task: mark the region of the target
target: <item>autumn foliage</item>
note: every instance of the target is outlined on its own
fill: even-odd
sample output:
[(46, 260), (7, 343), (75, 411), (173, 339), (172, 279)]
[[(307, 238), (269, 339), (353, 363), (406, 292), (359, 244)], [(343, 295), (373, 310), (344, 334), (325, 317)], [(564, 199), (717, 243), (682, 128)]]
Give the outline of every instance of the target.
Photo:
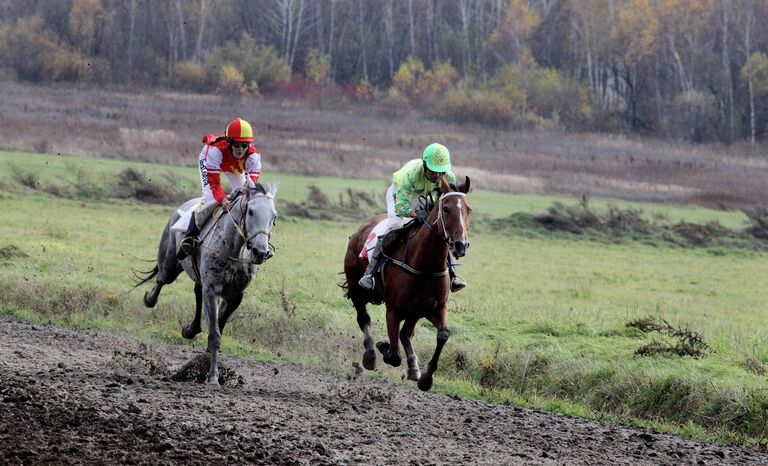
[(236, 0), (172, 0), (151, 4), (141, 1), (72, 0), (55, 2), (1, 2), (0, 7), (0, 77), (42, 83), (61, 82), (169, 88), (181, 91), (242, 96), (274, 95), (308, 99), (322, 107), (361, 102), (395, 113), (415, 111), (439, 119), (509, 128), (558, 127), (573, 131), (633, 132), (699, 142), (755, 142), (765, 137), (768, 124), (768, 36), (768, 2), (755, 0), (562, 0), (555, 2), (521, 0), (414, 2), (351, 0), (303, 2), (243, 2)]

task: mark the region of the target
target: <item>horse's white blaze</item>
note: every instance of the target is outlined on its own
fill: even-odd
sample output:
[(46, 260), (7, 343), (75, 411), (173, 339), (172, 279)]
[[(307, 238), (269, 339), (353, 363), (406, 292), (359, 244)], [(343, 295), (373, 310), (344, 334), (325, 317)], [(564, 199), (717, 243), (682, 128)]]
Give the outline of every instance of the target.
[(461, 241), (465, 243), (467, 242), (467, 237), (466, 230), (467, 230), (462, 208), (462, 201), (460, 197), (457, 202), (457, 206), (459, 210), (459, 221), (462, 229), (461, 234)]

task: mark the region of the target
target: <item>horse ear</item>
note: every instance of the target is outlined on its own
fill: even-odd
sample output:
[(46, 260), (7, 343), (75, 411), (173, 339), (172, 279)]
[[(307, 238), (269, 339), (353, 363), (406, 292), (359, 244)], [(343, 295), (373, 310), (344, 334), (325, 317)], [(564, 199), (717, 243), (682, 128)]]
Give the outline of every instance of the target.
[(471, 190), (471, 184), (470, 179), (467, 175), (465, 178), (465, 182), (461, 185), (458, 187), (459, 191), (464, 193), (466, 194), (470, 192)]
[(280, 183), (279, 180), (278, 180), (273, 183), (269, 185), (269, 189), (272, 194), (275, 195), (277, 194), (279, 187)]

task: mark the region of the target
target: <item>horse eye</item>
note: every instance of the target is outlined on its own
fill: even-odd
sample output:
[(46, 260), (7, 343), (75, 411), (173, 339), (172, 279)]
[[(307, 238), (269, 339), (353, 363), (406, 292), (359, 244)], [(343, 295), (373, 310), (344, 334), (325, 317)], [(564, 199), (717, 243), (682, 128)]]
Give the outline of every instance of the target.
[(253, 209), (249, 209), (248, 212), (249, 215), (253, 215)]
[(449, 212), (449, 208), (444, 206), (443, 208), (443, 212), (444, 214), (448, 214)]

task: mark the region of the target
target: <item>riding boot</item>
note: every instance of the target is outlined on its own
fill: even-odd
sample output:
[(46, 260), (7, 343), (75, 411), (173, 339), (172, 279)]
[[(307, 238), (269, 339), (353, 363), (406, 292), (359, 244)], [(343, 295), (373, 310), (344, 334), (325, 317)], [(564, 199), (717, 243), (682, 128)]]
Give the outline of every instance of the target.
[(358, 282), (358, 285), (362, 288), (371, 291), (375, 288), (375, 281), (374, 274), (379, 261), (382, 238), (380, 238), (369, 257), (369, 262), (364, 274)]
[(195, 219), (195, 215), (190, 216), (190, 222), (184, 238), (180, 244), (179, 250), (177, 253), (177, 259), (181, 260), (193, 254), (198, 242), (199, 229), (196, 224)]
[(452, 257), (450, 253), (448, 259), (448, 263), (450, 282), (450, 291), (455, 293), (466, 287), (468, 284), (465, 279), (464, 279), (455, 272), (455, 268), (452, 262)]

